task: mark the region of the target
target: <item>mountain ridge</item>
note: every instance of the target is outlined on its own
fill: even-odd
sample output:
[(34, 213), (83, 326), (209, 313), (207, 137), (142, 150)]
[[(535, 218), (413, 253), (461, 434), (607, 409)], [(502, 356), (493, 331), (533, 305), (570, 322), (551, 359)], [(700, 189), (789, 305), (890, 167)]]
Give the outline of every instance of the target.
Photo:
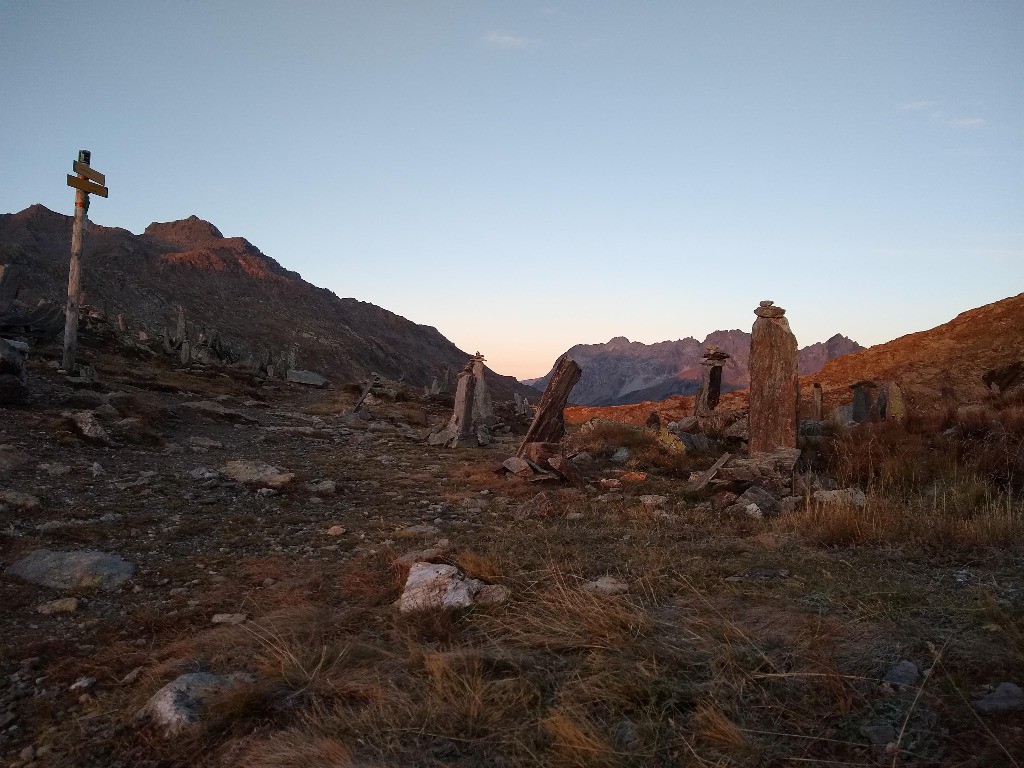
[[(215, 225), (194, 215), (177, 221), (151, 223), (141, 234), (89, 222), (83, 246), (82, 277), (86, 303), (106, 308), (110, 314), (124, 313), (133, 334), (144, 329), (152, 339), (176, 324), (178, 304), (184, 307), (189, 328), (214, 331), (239, 350), (241, 359), (268, 351), (278, 354), (293, 345), (298, 348), (300, 365), (338, 380), (363, 380), (372, 372), (417, 386), (429, 385), (434, 378), (451, 383), (470, 357), (432, 326), (419, 324), (380, 307), (310, 284), (241, 237), (225, 237)], [(20, 301), (31, 305), (41, 299), (65, 302), (73, 218), (36, 204), (14, 214), (0, 214), (0, 263), (18, 265), (21, 285)], [(513, 378), (491, 372), (489, 379), (497, 397), (511, 398), (513, 392), (534, 393)]]

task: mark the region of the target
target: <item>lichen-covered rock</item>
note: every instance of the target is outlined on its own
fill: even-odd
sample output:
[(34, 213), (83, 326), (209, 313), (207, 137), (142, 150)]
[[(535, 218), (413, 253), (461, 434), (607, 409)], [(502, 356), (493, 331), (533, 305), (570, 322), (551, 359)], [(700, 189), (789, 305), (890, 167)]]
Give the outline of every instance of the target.
[(32, 552), (9, 567), (7, 572), (34, 584), (63, 590), (86, 587), (94, 587), (107, 591), (114, 591), (134, 574), (134, 566), (119, 556), (97, 551), (80, 551), (64, 552), (41, 549)]

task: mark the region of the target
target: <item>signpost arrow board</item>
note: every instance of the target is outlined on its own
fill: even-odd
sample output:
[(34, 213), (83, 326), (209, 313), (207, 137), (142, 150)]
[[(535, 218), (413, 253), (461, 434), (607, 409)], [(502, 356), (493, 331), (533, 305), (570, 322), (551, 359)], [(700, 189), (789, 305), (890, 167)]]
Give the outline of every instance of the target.
[(74, 172), (82, 176), (95, 182), (99, 185), (105, 185), (105, 176), (85, 163), (78, 161), (74, 161), (73, 166)]
[[(67, 175), (67, 185), (83, 191), (83, 192), (95, 194), (105, 198), (108, 198), (108, 189), (104, 186), (92, 182), (85, 178)], [(102, 175), (98, 174), (102, 179)]]

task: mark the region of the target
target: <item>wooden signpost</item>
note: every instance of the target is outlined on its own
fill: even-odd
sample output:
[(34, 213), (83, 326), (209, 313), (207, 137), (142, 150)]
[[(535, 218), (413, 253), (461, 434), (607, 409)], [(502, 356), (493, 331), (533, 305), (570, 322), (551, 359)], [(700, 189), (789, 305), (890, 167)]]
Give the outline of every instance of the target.
[(89, 202), (88, 194), (97, 194), (104, 198), (109, 197), (104, 174), (90, 168), (91, 152), (87, 150), (79, 150), (78, 160), (74, 162), (73, 169), (77, 176), (67, 175), (67, 185), (76, 189), (74, 222), (73, 226), (63, 355), (62, 368), (67, 374), (73, 375), (75, 371), (75, 359), (77, 348), (77, 332), (81, 301), (80, 282), (80, 261), (83, 237), (87, 221)]

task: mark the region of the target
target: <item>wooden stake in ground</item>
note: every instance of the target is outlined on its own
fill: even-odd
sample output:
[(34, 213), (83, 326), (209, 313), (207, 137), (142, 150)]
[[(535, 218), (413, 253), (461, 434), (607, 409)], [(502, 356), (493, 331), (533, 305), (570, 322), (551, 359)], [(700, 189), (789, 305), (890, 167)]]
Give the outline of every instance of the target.
[(90, 168), (91, 154), (89, 150), (80, 150), (73, 168), (77, 176), (67, 175), (67, 185), (76, 189), (75, 206), (66, 313), (65, 332), (62, 367), (68, 374), (74, 374), (77, 348), (77, 332), (81, 300), (80, 277), (80, 260), (89, 204), (89, 194), (94, 193), (104, 197), (108, 196), (104, 175)]
[(517, 453), (518, 457), (523, 457), (531, 443), (559, 443), (565, 434), (564, 412), (571, 390), (580, 379), (582, 372), (578, 364), (567, 355), (563, 355), (558, 361), (537, 407), (536, 414), (524, 440)]

